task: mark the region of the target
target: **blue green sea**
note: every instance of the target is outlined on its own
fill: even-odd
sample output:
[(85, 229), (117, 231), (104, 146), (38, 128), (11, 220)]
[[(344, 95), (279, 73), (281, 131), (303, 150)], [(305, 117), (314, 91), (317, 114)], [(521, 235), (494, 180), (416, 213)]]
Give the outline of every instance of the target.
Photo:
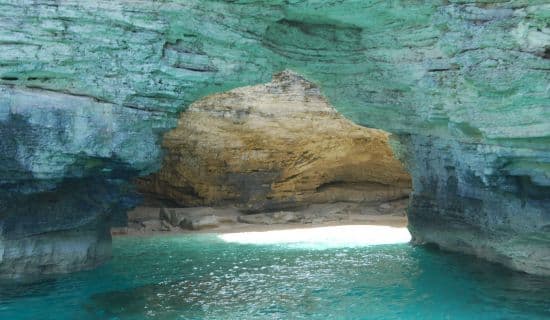
[(97, 269), (33, 283), (4, 283), (0, 285), (0, 320), (32, 319), (302, 319), (550, 319), (550, 280), (510, 271), (502, 267), (467, 256), (406, 244), (341, 247), (237, 244), (224, 242), (214, 234), (141, 237), (120, 237), (114, 239), (113, 260)]

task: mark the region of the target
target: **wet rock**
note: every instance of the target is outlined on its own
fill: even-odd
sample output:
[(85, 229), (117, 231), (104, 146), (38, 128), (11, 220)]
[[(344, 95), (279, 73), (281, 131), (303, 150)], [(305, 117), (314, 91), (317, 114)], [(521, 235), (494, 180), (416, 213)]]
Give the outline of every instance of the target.
[[(516, 171), (518, 167), (534, 161), (537, 153), (531, 150), (473, 144), (465, 145), (455, 141), (440, 138), (415, 136), (409, 140), (411, 169), (419, 174), (414, 179), (414, 190), (408, 211), (409, 227), (415, 243), (435, 243), (444, 249), (465, 252), (499, 262), (512, 268), (538, 274), (550, 274), (549, 262), (550, 252), (550, 215), (550, 185), (539, 179), (529, 177), (527, 171)], [(440, 152), (427, 152), (433, 149), (440, 149)]]

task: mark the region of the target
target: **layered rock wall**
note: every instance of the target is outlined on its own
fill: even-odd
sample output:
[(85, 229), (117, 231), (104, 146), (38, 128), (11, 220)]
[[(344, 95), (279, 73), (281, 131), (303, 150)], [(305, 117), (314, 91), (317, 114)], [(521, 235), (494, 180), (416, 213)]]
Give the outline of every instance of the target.
[(317, 86), (290, 71), (285, 71), (274, 76), (273, 81), (267, 84), (235, 89), (228, 92), (209, 96), (194, 103), (181, 116), (178, 127), (165, 135), (163, 144), (167, 153), (160, 172), (139, 181), (141, 191), (174, 201), (183, 206), (238, 204), (251, 211), (339, 201), (367, 202), (372, 201), (384, 201), (408, 197), (410, 190), (410, 178), (400, 162), (394, 158), (389, 142), (388, 134), (380, 130), (364, 128), (356, 125), (339, 115), (320, 93)]
[(538, 274), (550, 274), (550, 215), (550, 187), (539, 184), (524, 173), (515, 171), (520, 162), (528, 161), (538, 155), (544, 157), (544, 152), (523, 148), (499, 147), (476, 143), (461, 143), (454, 140), (420, 136), (401, 137), (411, 152), (407, 161), (412, 172), (416, 173), (413, 179), (414, 190), (408, 212), (409, 228), (416, 243), (435, 243), (446, 249), (470, 253), (499, 262), (512, 268)]
[[(318, 85), (335, 109), (359, 124), (383, 129), (400, 137), (403, 148), (398, 150), (413, 176), (413, 204), (410, 227), (418, 242), (434, 242), (451, 249), (465, 250), (528, 272), (548, 274), (548, 262), (542, 258), (548, 245), (548, 210), (550, 178), (550, 87), (550, 5), (547, 0), (473, 1), (452, 0), (424, 1), (237, 1), (171, 0), (159, 2), (126, 0), (98, 1), (0, 0), (0, 187), (0, 239), (3, 265), (14, 260), (4, 253), (18, 250), (12, 241), (25, 239), (37, 227), (20, 214), (21, 207), (36, 217), (48, 217), (36, 232), (79, 229), (88, 219), (61, 221), (65, 211), (32, 208), (29, 200), (37, 193), (57, 199), (88, 196), (83, 192), (70, 192), (62, 186), (73, 179), (86, 186), (115, 190), (129, 196), (129, 180), (153, 172), (160, 163), (160, 134), (175, 126), (178, 112), (206, 95), (248, 85), (268, 82), (272, 74), (287, 68), (296, 71)], [(105, 196), (97, 210), (88, 206), (77, 209), (83, 217), (110, 216), (123, 205)], [(460, 226), (461, 230), (477, 230), (486, 241), (483, 247), (453, 231)], [(496, 233), (519, 239), (513, 246), (494, 249), (503, 238)], [(17, 268), (2, 274), (18, 274)], [(498, 206), (494, 199), (506, 199)], [(96, 218), (108, 223), (109, 218)]]

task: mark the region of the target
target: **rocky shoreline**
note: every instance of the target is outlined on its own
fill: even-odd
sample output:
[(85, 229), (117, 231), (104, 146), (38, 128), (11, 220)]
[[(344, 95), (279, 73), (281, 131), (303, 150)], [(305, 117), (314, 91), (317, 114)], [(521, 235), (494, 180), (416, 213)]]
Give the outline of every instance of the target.
[(409, 199), (402, 199), (394, 201), (364, 204), (344, 202), (321, 204), (315, 204), (290, 210), (263, 212), (248, 214), (235, 206), (209, 207), (170, 208), (162, 207), (138, 207), (128, 213), (128, 227), (112, 228), (110, 233), (114, 236), (167, 234), (174, 233), (205, 232), (227, 233), (249, 231), (263, 231), (283, 229), (344, 225), (381, 225), (397, 227), (406, 227), (407, 221), (405, 210)]

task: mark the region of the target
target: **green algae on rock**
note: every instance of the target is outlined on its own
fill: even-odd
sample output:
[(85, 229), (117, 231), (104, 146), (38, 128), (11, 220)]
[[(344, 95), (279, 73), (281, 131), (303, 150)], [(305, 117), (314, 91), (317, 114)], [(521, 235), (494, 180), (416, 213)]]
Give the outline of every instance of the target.
[[(273, 73), (290, 68), (318, 85), (338, 111), (358, 124), (383, 129), (397, 135), (403, 147), (402, 154), (413, 178), (413, 199), (410, 211), (411, 229), (417, 242), (435, 242), (449, 249), (466, 251), (529, 272), (550, 275), (548, 256), (550, 219), (550, 7), (548, 0), (472, 1), (453, 0), (427, 1), (240, 1), (168, 0), (160, 2), (119, 0), (113, 1), (30, 1), (0, 0), (0, 188), (0, 265), (10, 264), (10, 245), (32, 234), (43, 234), (78, 228), (95, 220), (107, 225), (113, 213), (132, 203), (128, 180), (157, 170), (160, 160), (160, 134), (176, 125), (177, 113), (201, 97), (241, 86), (268, 82)], [(63, 221), (64, 212), (28, 204), (35, 194), (55, 194), (55, 199), (74, 196), (63, 187), (65, 180), (73, 180), (129, 196), (120, 202), (106, 196), (95, 206), (78, 206), (82, 219)], [(20, 268), (10, 267), (3, 275), (24, 273)], [(503, 239), (515, 239), (513, 246), (501, 246)], [(44, 221), (33, 225), (36, 216)]]

